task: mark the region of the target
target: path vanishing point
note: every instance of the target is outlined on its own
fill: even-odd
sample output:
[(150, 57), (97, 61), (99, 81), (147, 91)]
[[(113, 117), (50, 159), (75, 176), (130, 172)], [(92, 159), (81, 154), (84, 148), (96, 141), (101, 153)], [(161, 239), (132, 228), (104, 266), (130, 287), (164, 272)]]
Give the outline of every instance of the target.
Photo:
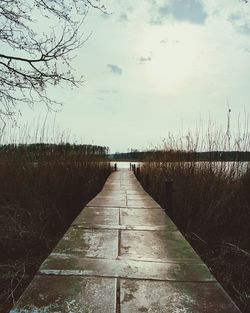
[(121, 169), (111, 174), (101, 192), (92, 200), (86, 206), (75, 220), (49, 256), (43, 263), (32, 281), (10, 313), (57, 313), (61, 312), (80, 313), (140, 313), (144, 312), (157, 313), (239, 313), (239, 310), (209, 271), (205, 265), (160, 206), (145, 192), (131, 171)]

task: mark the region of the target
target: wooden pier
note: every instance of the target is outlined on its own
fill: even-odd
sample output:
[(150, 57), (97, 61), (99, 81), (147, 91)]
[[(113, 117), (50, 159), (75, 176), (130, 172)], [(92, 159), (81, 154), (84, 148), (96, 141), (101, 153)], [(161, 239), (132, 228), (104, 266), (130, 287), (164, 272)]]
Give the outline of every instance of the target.
[(109, 177), (103, 189), (82, 211), (72, 224), (50, 255), (43, 263), (33, 280), (10, 313), (57, 313), (61, 312), (76, 313), (140, 313), (144, 312), (155, 313), (240, 313), (238, 309), (213, 276), (205, 265), (160, 206), (145, 192), (131, 171), (125, 170), (118, 170)]

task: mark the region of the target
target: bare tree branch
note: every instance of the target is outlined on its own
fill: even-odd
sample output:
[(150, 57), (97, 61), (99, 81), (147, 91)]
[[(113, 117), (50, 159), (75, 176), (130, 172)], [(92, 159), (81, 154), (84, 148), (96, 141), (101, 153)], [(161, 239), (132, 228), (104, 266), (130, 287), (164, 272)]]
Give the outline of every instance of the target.
[[(77, 86), (82, 82), (82, 77), (76, 78), (73, 74), (73, 70), (70, 65), (73, 58), (72, 53), (78, 48), (87, 40), (89, 36), (84, 37), (81, 31), (81, 27), (89, 8), (94, 8), (106, 14), (106, 8), (97, 0), (32, 0), (28, 1), (24, 0), (0, 0), (0, 40), (1, 44), (0, 57), (0, 115), (2, 120), (6, 117), (12, 117), (21, 109), (20, 104), (25, 103), (32, 106), (34, 102), (44, 102), (48, 107), (52, 107), (55, 102), (47, 94), (48, 87), (58, 85), (64, 82)], [(48, 28), (44, 30), (39, 27), (41, 23)]]

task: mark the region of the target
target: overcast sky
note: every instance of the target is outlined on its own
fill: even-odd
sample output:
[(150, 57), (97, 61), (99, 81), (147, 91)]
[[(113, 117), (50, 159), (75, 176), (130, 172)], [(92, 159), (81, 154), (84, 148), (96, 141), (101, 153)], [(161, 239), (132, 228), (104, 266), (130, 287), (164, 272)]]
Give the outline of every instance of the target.
[[(112, 151), (125, 151), (129, 148), (143, 149), (160, 143), (162, 138), (167, 137), (168, 132), (175, 133), (194, 129), (196, 124), (202, 122), (205, 126), (209, 118), (226, 129), (228, 107), (230, 106), (233, 132), (239, 114), (243, 117), (250, 108), (250, 5), (237, 0), (143, 0), (103, 0), (110, 15), (91, 9), (83, 25), (86, 36), (92, 33), (88, 41), (77, 51), (77, 55), (73, 63), (77, 73), (84, 75), (84, 85), (77, 89), (57, 88), (53, 95), (64, 103), (62, 110), (56, 116), (56, 126), (59, 132), (70, 133), (71, 139), (84, 143), (91, 143), (109, 146)], [(39, 115), (42, 121), (45, 115), (44, 110), (36, 106), (34, 110), (23, 110), (23, 122), (36, 123)], [(50, 125), (54, 116), (47, 118)]]

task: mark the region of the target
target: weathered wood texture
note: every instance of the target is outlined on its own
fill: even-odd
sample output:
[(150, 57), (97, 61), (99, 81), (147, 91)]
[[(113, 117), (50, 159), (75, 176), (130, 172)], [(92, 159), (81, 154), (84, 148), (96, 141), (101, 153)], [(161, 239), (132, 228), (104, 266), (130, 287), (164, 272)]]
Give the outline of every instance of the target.
[(108, 179), (102, 191), (87, 205), (76, 219), (50, 255), (45, 261), (29, 286), (11, 312), (36, 312), (41, 313), (62, 312), (81, 313), (86, 312), (101, 313), (137, 313), (141, 312), (160, 313), (231, 313), (240, 312), (198, 256), (160, 206), (146, 193), (136, 179), (132, 172), (125, 170), (120, 170), (112, 174)]

